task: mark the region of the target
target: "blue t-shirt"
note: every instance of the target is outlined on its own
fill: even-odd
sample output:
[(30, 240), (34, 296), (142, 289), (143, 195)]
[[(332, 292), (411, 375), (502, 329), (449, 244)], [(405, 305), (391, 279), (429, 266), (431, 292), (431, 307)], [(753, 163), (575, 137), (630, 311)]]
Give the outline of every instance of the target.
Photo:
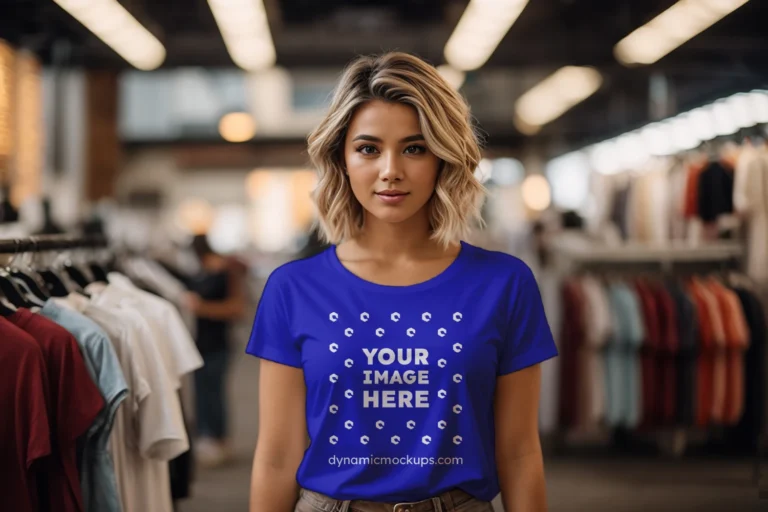
[(444, 272), (425, 282), (409, 286), (379, 285), (358, 277), (342, 265), (333, 246), (316, 256), (282, 265), (269, 276), (256, 315), (246, 353), (265, 359), (303, 369), (306, 386), (306, 421), (311, 442), (296, 475), (299, 486), (340, 499), (360, 499), (391, 502), (421, 500), (457, 487), (483, 500), (492, 500), (500, 491), (495, 461), (494, 402), (496, 378), (557, 356), (557, 350), (545, 315), (538, 286), (529, 267), (518, 258), (463, 243), (459, 255)]

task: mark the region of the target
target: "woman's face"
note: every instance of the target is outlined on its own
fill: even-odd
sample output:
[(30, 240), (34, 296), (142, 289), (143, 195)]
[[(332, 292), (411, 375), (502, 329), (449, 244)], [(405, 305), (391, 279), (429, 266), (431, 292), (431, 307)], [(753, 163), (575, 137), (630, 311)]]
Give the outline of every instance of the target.
[(344, 156), (352, 191), (367, 213), (379, 220), (390, 223), (400, 223), (408, 220), (417, 214), (427, 214), (426, 206), (435, 188), (440, 161), (427, 147), (419, 125), (418, 115), (413, 107), (398, 103), (391, 103), (375, 100), (360, 107), (352, 119), (345, 139)]

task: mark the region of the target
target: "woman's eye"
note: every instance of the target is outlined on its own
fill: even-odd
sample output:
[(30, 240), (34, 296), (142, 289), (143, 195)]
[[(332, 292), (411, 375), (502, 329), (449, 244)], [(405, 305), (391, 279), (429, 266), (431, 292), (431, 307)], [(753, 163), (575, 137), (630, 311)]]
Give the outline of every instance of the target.
[(422, 146), (414, 145), (409, 147), (404, 151), (408, 154), (421, 154), (425, 152), (426, 148)]
[(376, 150), (377, 149), (373, 146), (369, 145), (363, 145), (358, 148), (357, 151), (363, 154), (373, 154)]

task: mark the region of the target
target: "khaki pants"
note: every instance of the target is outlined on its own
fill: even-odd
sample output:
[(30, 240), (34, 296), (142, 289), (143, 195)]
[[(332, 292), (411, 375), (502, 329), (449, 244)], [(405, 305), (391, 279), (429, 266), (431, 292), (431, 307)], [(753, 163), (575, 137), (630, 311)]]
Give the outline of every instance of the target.
[(293, 512), (494, 512), (491, 502), (477, 499), (462, 490), (454, 489), (437, 496), (414, 502), (403, 502), (399, 503), (379, 502), (360, 500), (340, 500), (306, 489), (301, 489), (300, 497)]

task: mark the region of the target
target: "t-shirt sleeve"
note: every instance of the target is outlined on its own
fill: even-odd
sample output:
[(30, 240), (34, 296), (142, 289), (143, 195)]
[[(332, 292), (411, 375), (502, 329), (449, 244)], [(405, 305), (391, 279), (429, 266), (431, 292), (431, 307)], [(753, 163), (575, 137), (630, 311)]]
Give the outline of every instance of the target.
[(59, 415), (65, 415), (64, 422), (67, 430), (65, 434), (69, 440), (74, 440), (86, 433), (97, 418), (104, 407), (104, 400), (97, 386), (89, 375), (82, 355), (75, 339), (62, 329), (61, 344), (63, 363), (63, 385), (59, 392), (61, 403), (59, 410)]
[(131, 344), (136, 348), (133, 354), (141, 360), (140, 365), (151, 390), (147, 396), (140, 402), (136, 420), (137, 437), (136, 443), (142, 456), (146, 458), (165, 461), (170, 460), (189, 450), (189, 439), (186, 432), (180, 400), (174, 384), (174, 376), (169, 375), (159, 348), (153, 341), (152, 332), (145, 320), (136, 314), (126, 320), (130, 322), (128, 332)]
[(250, 355), (297, 368), (302, 368), (302, 361), (300, 345), (291, 332), (291, 328), (286, 306), (279, 281), (274, 272), (266, 282), (262, 295), (259, 301), (246, 351)]
[(521, 273), (513, 289), (510, 304), (511, 310), (508, 316), (506, 327), (507, 332), (501, 347), (501, 352), (497, 369), (497, 375), (505, 375), (528, 367), (544, 361), (558, 355), (556, 345), (547, 320), (541, 295), (538, 285), (528, 265), (521, 264)]
[(203, 361), (202, 356), (197, 347), (179, 312), (174, 305), (169, 302), (165, 301), (165, 309), (167, 316), (165, 325), (168, 335), (172, 352), (177, 365), (177, 370), (180, 378), (203, 367)]

